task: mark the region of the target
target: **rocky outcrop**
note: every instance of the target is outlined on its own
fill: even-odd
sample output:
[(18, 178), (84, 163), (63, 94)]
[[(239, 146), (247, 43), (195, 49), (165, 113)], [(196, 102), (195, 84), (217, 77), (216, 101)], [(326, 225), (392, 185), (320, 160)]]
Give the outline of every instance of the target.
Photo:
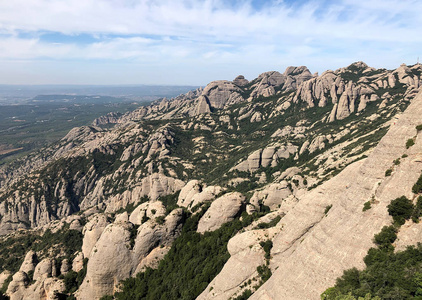
[[(120, 194), (110, 197), (107, 202), (107, 211), (115, 211), (128, 205), (133, 203), (136, 204), (142, 197), (147, 196), (150, 200), (155, 200), (162, 196), (172, 194), (180, 190), (185, 184), (183, 181), (157, 173), (156, 173), (142, 179), (132, 190), (127, 190)], [(81, 208), (88, 208), (97, 203), (93, 195), (81, 203)]]
[[(360, 268), (364, 267), (363, 259), (369, 248), (373, 246), (373, 236), (392, 221), (387, 211), (387, 205), (394, 199), (403, 195), (412, 198), (411, 188), (422, 172), (422, 164), (417, 154), (422, 150), (422, 140), (414, 127), (421, 122), (419, 117), (422, 112), (422, 93), (419, 93), (399, 120), (394, 122), (390, 130), (368, 158), (352, 164), (337, 176), (311, 191), (298, 196), (298, 201), (286, 211), (282, 206), (279, 211), (286, 214), (268, 237), (273, 241), (270, 266), (273, 274), (269, 280), (252, 295), (251, 299), (319, 299), (321, 294), (327, 287), (332, 286), (345, 269), (355, 267)], [(254, 268), (260, 262), (257, 256), (247, 249), (243, 257), (234, 254), (229, 260), (223, 270), (201, 294), (200, 299), (226, 299), (240, 294), (240, 281), (251, 277), (240, 278), (241, 270), (251, 270), (244, 273), (252, 277)], [(398, 243), (403, 248), (406, 243), (414, 243), (420, 226), (416, 224), (411, 226), (406, 226), (400, 231)], [(408, 138), (415, 138), (416, 144), (406, 150), (405, 144)], [(374, 201), (372, 208), (364, 212), (362, 208), (365, 201)], [(387, 177), (384, 171), (392, 167), (392, 175)], [(250, 249), (257, 247), (258, 241), (251, 241)], [(400, 165), (394, 165), (393, 161), (401, 157)], [(232, 239), (241, 239), (241, 234)]]
[(314, 139), (310, 142), (307, 140), (303, 143), (300, 149), (299, 154), (303, 154), (306, 150), (310, 153), (314, 153), (316, 151), (324, 149), (326, 146), (334, 141), (334, 138), (330, 135), (321, 135), (313, 138)]
[[(229, 243), (230, 261), (201, 297), (220, 299), (238, 296), (246, 282), (256, 277), (256, 267), (265, 263), (260, 242), (264, 238), (273, 239), (270, 266), (274, 275), (256, 295), (288, 299), (298, 294), (303, 299), (312, 299), (347, 267), (357, 266), (370, 244), (373, 234), (389, 220), (384, 210), (390, 196), (402, 193), (412, 197), (408, 187), (419, 171), (420, 135), (414, 128), (420, 120), (406, 111), (398, 122), (395, 117), (416, 94), (420, 85), (422, 66), (402, 66), (394, 71), (371, 68), (360, 62), (345, 68), (313, 75), (304, 67), (288, 67), (284, 73), (266, 72), (250, 82), (240, 75), (233, 81), (215, 81), (205, 87), (171, 99), (163, 99), (121, 116), (111, 115), (96, 120), (94, 124), (116, 123), (111, 129), (89, 126), (72, 129), (59, 143), (43, 150), (44, 154), (27, 162), (19, 173), (0, 171), (4, 185), (0, 192), (0, 235), (37, 226), (42, 230), (59, 230), (66, 221), (70, 229), (81, 231), (84, 235), (82, 247), (73, 260), (58, 262), (48, 257), (29, 252), (10, 286), (12, 296), (47, 297), (53, 287), (62, 290), (61, 283), (55, 272), (81, 271), (88, 257), (88, 274), (79, 292), (80, 299), (94, 299), (116, 290), (118, 281), (156, 264), (170, 249), (172, 241), (178, 236), (184, 216), (181, 208), (169, 213), (159, 198), (180, 191), (176, 204), (189, 210), (202, 203), (211, 202), (211, 206), (199, 222), (198, 233), (216, 230), (245, 210), (249, 215), (268, 207), (278, 216), (284, 216), (280, 224), (270, 230), (259, 231), (256, 222)], [(399, 234), (398, 245), (403, 248), (407, 243), (414, 243), (421, 234), (418, 226), (407, 224)], [(220, 186), (243, 189), (253, 187), (248, 194), (252, 196), (247, 204), (241, 193), (220, 194), (226, 190)], [(366, 156), (370, 158), (352, 165), (337, 177), (320, 185), (350, 163)], [(371, 210), (362, 213), (361, 204), (375, 197), (378, 202)], [(378, 148), (371, 152), (388, 125), (393, 127)], [(113, 222), (114, 212), (136, 206), (131, 214), (119, 214)], [(406, 150), (404, 144), (408, 138), (415, 138), (416, 145)], [(26, 174), (25, 181), (6, 179), (18, 174)], [(393, 166), (391, 162), (405, 154), (399, 166)], [(385, 179), (384, 171), (393, 167), (393, 175)], [(333, 266), (330, 274), (324, 273), (324, 265)], [(33, 270), (36, 282), (30, 283), (28, 276)], [(411, 108), (420, 116), (420, 109), (412, 104)], [(307, 282), (306, 291), (301, 290), (301, 282)], [(268, 223), (273, 219), (264, 217), (259, 221)], [(403, 126), (403, 119), (413, 120)], [(297, 167), (285, 169), (296, 162)]]
[(233, 192), (234, 193), (229, 193), (222, 196), (213, 201), (210, 207), (207, 211), (201, 218), (198, 224), (197, 232), (202, 233), (208, 231), (212, 231), (216, 230), (221, 227), (221, 225), (234, 219), (234, 218), (239, 212), (241, 208), (245, 201), (245, 197), (241, 193)]
[[(54, 260), (47, 258), (38, 263), (34, 270), (33, 277), (34, 282), (30, 282), (27, 273), (21, 270), (14, 274), (13, 278), (8, 287), (6, 293), (10, 298), (12, 300), (37, 299), (41, 299), (50, 300), (57, 299), (57, 293), (63, 292), (65, 288), (63, 281), (57, 278), (55, 262)], [(21, 269), (27, 269), (28, 261), (21, 266)], [(30, 259), (29, 252), (26, 258)]]
[[(265, 264), (264, 252), (259, 243), (273, 237), (275, 230), (270, 228), (269, 230), (256, 230), (244, 232), (237, 235), (230, 240), (227, 247), (231, 257), (219, 274), (197, 298), (199, 300), (211, 299), (222, 300), (229, 299), (234, 296), (235, 297), (240, 296), (243, 290), (251, 287), (246, 288), (248, 281), (255, 282), (259, 277), (257, 270), (258, 267)], [(236, 272), (233, 270), (239, 270)]]
[(204, 89), (202, 93), (202, 96), (206, 97), (213, 108), (221, 109), (228, 106), (245, 100), (243, 98), (241, 95), (242, 90), (230, 81), (219, 80), (221, 81), (214, 81), (208, 84)]
[(141, 225), (144, 221), (145, 223), (145, 219), (152, 219), (165, 215), (166, 211), (166, 209), (163, 204), (159, 201), (154, 201), (156, 202), (149, 202), (143, 203), (136, 208), (130, 215), (129, 221), (134, 224), (137, 225)]
[(83, 257), (88, 258), (90, 257), (93, 248), (100, 237), (102, 233), (105, 228), (109, 223), (105, 214), (95, 214), (88, 222), (84, 227), (82, 232), (84, 236), (83, 238), (82, 251)]
[(206, 96), (200, 96), (198, 99), (198, 104), (197, 102), (196, 108), (194, 112), (194, 115), (199, 115), (205, 113), (211, 113), (211, 105), (209, 101)]
[(235, 170), (249, 172), (255, 172), (261, 167), (276, 166), (281, 159), (286, 159), (297, 152), (298, 148), (290, 143), (284, 144), (277, 144), (270, 145), (266, 148), (262, 150), (257, 150), (249, 155), (247, 159), (234, 166), (231, 170)]
[(240, 75), (236, 77), (233, 81), (234, 84), (238, 86), (242, 87), (248, 84), (250, 82), (242, 75)]
[(119, 113), (111, 112), (103, 116), (102, 116), (96, 119), (92, 122), (92, 125), (97, 126), (109, 124), (114, 124), (118, 122), (118, 120), (121, 116), (121, 114)]
[(35, 270), (35, 266), (37, 265), (38, 260), (35, 252), (31, 250), (27, 253), (21, 266), (19, 270), (28, 274), (28, 272), (33, 271)]
[[(144, 266), (146, 262), (142, 262), (154, 249), (170, 245), (180, 232), (183, 213), (181, 209), (177, 209), (166, 216), (162, 223), (152, 219), (140, 225), (134, 235), (134, 225), (129, 221), (129, 217), (126, 212), (117, 216), (115, 222), (107, 226), (102, 233), (91, 252), (87, 267), (87, 274), (77, 294), (78, 299), (98, 299), (107, 294), (111, 294), (115, 291), (120, 280), (126, 279), (140, 271), (139, 265)], [(106, 265), (103, 261), (107, 261)]]
[[(422, 171), (420, 160), (413, 159), (422, 146), (421, 141), (417, 138), (416, 145), (406, 151), (405, 141), (416, 134), (415, 126), (420, 122), (419, 116), (422, 112), (422, 94), (419, 94), (400, 119), (389, 131), (368, 159), (354, 164), (325, 184), (301, 198), (299, 202), (283, 219), (284, 229), (274, 238), (272, 269), (278, 268), (270, 279), (250, 299), (274, 298), (293, 299), (318, 299), (325, 288), (334, 284), (335, 278), (341, 275), (343, 270), (353, 267), (363, 268), (363, 258), (369, 248), (373, 245), (372, 238), (385, 225), (392, 223), (386, 207), (391, 200), (402, 195), (409, 195), (412, 186)], [(391, 177), (384, 177), (385, 170), (390, 167), (394, 159), (404, 154), (409, 155)], [(374, 197), (378, 203), (368, 211), (362, 212), (363, 203)], [(329, 205), (333, 206), (325, 216), (324, 208)], [(326, 265), (330, 265), (330, 272), (326, 272)], [(306, 288), (299, 283), (307, 282)]]
[(187, 207), (189, 210), (199, 204), (206, 202), (211, 201), (225, 189), (219, 186), (207, 186), (206, 184), (202, 183), (197, 180), (192, 180), (187, 183), (185, 187), (182, 188), (179, 195), (177, 204), (182, 207)]

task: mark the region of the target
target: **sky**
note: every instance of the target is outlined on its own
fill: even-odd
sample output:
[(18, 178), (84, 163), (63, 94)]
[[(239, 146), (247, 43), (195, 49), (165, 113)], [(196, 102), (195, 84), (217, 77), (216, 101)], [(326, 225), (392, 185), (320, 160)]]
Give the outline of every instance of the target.
[(253, 79), (261, 73), (274, 70), (282, 72), (289, 66), (307, 66), (312, 73), (344, 67), (356, 61), (364, 61), (371, 67), (395, 69), (402, 63), (415, 64), (422, 53), (422, 1), (414, 0), (225, 0), (0, 0), (0, 84), (101, 84), (108, 85), (137, 84), (204, 85), (211, 81), (221, 79), (232, 80), (241, 73), (248, 79)]

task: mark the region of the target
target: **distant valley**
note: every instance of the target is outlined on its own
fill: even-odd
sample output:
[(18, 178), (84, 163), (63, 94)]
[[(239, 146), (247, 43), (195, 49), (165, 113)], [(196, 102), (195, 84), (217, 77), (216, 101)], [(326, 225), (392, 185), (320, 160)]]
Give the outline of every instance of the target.
[(16, 86), (0, 85), (0, 165), (8, 162), (15, 158), (31, 151), (48, 145), (64, 136), (71, 128), (90, 124), (94, 119), (111, 112), (121, 114), (133, 110), (141, 105), (146, 105), (154, 100), (165, 97), (173, 97), (197, 87), (185, 86), (70, 86)]

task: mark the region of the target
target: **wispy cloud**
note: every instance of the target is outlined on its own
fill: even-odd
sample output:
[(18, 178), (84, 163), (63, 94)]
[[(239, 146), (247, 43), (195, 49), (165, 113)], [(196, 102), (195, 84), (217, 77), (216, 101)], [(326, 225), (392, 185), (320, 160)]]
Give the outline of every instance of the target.
[[(343, 66), (356, 60), (363, 60), (373, 66), (392, 68), (402, 62), (414, 63), (422, 45), (422, 38), (419, 33), (422, 23), (418, 12), (422, 11), (422, 2), (409, 0), (398, 1), (386, 0), (293, 1), (189, 0), (66, 0), (15, 0), (0, 2), (0, 66), (5, 65), (13, 73), (13, 61), (24, 61), (29, 71), (27, 76), (21, 69), (23, 64), (17, 64), (15, 72), (21, 75), (21, 83), (30, 81), (40, 83), (40, 78), (60, 78), (61, 82), (75, 80), (73, 76), (65, 77), (66, 72), (76, 73), (75, 67), (80, 66), (79, 80), (88, 83), (165, 83), (203, 84), (210, 80), (221, 78), (229, 79), (240, 72), (248, 76), (256, 76), (261, 72), (274, 69), (281, 70), (289, 65), (307, 65), (313, 72)], [(16, 76), (0, 75), (0, 82), (10, 83), (16, 81)], [(55, 70), (39, 70), (37, 78), (35, 68), (43, 65), (56, 65)], [(109, 80), (98, 74), (99, 64), (108, 71)], [(128, 75), (121, 74), (124, 67)], [(53, 76), (61, 71), (61, 77)]]

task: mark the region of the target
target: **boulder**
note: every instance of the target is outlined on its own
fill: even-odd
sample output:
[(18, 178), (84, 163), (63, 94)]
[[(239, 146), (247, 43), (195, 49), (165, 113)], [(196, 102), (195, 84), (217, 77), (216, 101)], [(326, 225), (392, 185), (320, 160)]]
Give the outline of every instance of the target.
[(30, 250), (26, 255), (24, 260), (19, 270), (24, 272), (27, 273), (30, 271), (34, 271), (36, 266), (38, 262), (36, 254), (34, 251)]
[(233, 81), (233, 83), (237, 85), (238, 86), (244, 86), (248, 84), (250, 82), (242, 75), (240, 75), (236, 77)]
[(84, 227), (82, 232), (84, 236), (83, 241), (82, 249), (83, 257), (89, 258), (93, 247), (98, 240), (102, 233), (104, 229), (108, 224), (106, 215), (102, 214), (95, 214), (88, 222)]
[(207, 211), (201, 218), (198, 224), (197, 232), (202, 233), (209, 231), (213, 231), (219, 229), (221, 225), (234, 219), (241, 209), (242, 206), (245, 202), (245, 197), (240, 193), (236, 192), (232, 192), (224, 195), (220, 197), (213, 201), (210, 207)]

